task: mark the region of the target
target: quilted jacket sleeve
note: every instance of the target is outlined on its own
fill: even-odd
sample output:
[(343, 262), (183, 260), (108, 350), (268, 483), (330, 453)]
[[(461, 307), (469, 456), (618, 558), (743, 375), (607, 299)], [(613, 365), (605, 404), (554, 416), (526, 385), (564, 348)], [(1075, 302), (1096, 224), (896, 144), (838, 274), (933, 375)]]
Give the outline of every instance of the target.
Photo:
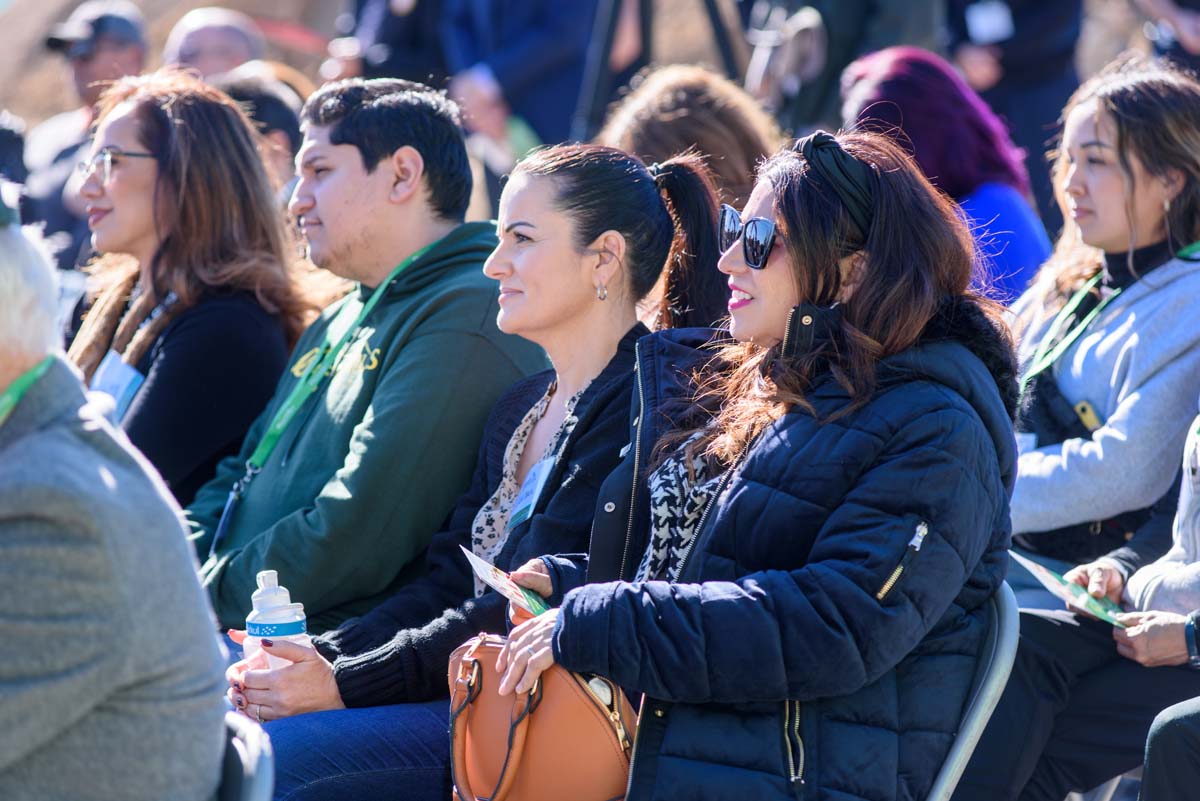
[[(1007, 534), (1007, 502), (994, 445), (978, 419), (961, 409), (943, 408), (912, 409), (895, 425), (882, 450), (826, 519), (804, 564), (746, 575), (734, 581), (689, 584), (615, 582), (585, 586), (567, 594), (555, 631), (554, 655), (566, 668), (603, 674), (625, 687), (664, 700), (696, 703), (801, 700), (849, 694), (876, 679), (899, 663), (935, 625), (956, 598), (986, 552)], [(740, 536), (788, 537), (789, 531), (754, 531), (755, 518), (737, 519), (736, 506), (729, 515)], [(905, 567), (891, 587), (884, 590), (901, 564)]]

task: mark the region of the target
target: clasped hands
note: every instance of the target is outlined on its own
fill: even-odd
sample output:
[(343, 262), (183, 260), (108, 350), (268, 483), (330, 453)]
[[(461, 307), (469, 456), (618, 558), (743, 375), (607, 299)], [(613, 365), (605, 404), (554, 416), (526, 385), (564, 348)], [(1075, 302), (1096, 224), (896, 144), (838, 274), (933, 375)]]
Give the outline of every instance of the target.
[[(230, 666), (226, 672), (228, 699), (241, 713), (259, 723), (303, 713), (345, 708), (335, 680), (332, 664), (313, 648), (284, 641), (262, 640), (263, 648), (249, 659), (244, 659)], [(288, 660), (291, 664), (276, 668), (269, 668), (267, 653)], [(244, 631), (231, 630), (227, 633), (234, 642), (241, 644), (247, 635)]]

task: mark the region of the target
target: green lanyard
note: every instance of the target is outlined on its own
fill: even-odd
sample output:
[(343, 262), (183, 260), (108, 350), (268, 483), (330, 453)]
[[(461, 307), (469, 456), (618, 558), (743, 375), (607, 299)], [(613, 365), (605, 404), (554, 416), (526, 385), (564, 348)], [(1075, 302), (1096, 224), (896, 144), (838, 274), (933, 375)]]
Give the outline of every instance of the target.
[(328, 330), (325, 342), (319, 354), (309, 365), (276, 413), (258, 445), (247, 462), (247, 476), (260, 472), (282, 436), (309, 397), (317, 391), (327, 376), (331, 375), (351, 339), (355, 337), (364, 322), (395, 279), (414, 262), (425, 254), (434, 245), (429, 245), (414, 253), (397, 266), (372, 294), (362, 307), (353, 323), (342, 335), (334, 345), (330, 343)]
[(356, 336), (365, 320), (397, 277), (406, 269), (435, 246), (436, 242), (417, 251), (401, 262), (375, 290), (363, 306), (354, 321), (334, 344), (330, 340), (330, 331), (336, 326), (332, 323), (327, 330), (325, 342), (317, 357), (313, 359), (273, 417), (262, 438), (246, 463), (246, 472), (232, 487), (210, 547), (210, 555), (214, 554), (226, 532), (240, 499), (255, 476), (260, 472), (286, 430), (307, 400), (318, 390), (326, 377), (332, 375), (349, 342)]
[(1088, 313), (1069, 333), (1056, 343), (1056, 338), (1067, 321), (1072, 318), (1080, 305), (1089, 293), (1099, 284), (1103, 277), (1103, 273), (1098, 273), (1076, 292), (1056, 317), (1047, 333), (1040, 342), (1027, 370), (1021, 378), (1021, 392), (1023, 396), (1029, 384), (1040, 374), (1051, 367), (1078, 339), (1105, 307), (1121, 293), (1121, 287), (1115, 290)]
[[(1052, 325), (1039, 344), (1027, 370), (1021, 378), (1021, 394), (1023, 398), (1029, 384), (1040, 374), (1051, 367), (1073, 345), (1105, 307), (1121, 293), (1122, 288), (1115, 289), (1094, 308), (1060, 341), (1055, 344), (1055, 340), (1066, 321), (1070, 319), (1084, 299), (1102, 281), (1103, 271), (1089, 280), (1081, 289), (1076, 292), (1056, 317)], [(1178, 251), (1176, 257), (1190, 260), (1200, 254), (1200, 241), (1191, 244)]]
[(3, 425), (24, 396), (35, 383), (44, 375), (55, 360), (55, 356), (48, 356), (31, 369), (19, 376), (0, 396), (0, 425)]

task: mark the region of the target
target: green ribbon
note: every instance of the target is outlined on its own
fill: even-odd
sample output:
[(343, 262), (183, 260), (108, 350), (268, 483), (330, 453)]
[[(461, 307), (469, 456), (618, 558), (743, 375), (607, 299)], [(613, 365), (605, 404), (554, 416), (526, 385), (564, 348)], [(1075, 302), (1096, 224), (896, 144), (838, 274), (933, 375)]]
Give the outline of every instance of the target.
[(4, 424), (24, 396), (35, 383), (44, 375), (55, 360), (55, 356), (47, 356), (46, 358), (17, 378), (0, 396), (0, 427)]

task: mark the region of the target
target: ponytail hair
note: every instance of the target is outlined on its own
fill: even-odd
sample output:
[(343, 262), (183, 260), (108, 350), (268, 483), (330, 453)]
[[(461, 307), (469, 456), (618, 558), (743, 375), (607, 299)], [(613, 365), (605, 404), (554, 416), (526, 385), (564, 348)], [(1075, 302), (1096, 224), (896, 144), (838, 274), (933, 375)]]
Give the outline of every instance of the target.
[(703, 158), (692, 149), (661, 164), (651, 165), (651, 172), (663, 196), (674, 225), (675, 232), (667, 261), (662, 301), (657, 314), (660, 328), (705, 327), (714, 325), (726, 315), (728, 293), (725, 279), (716, 268), (719, 255), (716, 195), (711, 175)]
[(616, 149), (587, 144), (569, 144), (534, 151), (514, 168), (514, 174), (548, 177), (555, 181), (555, 208), (572, 218), (575, 246), (582, 251), (606, 231), (618, 231), (626, 240), (626, 288), (636, 303), (649, 295), (666, 271), (662, 304), (658, 310), (659, 328), (686, 325), (712, 325), (723, 316), (725, 307), (724, 283), (716, 269), (718, 256), (716, 196), (710, 174), (701, 157), (689, 152), (648, 168), (640, 159)]

